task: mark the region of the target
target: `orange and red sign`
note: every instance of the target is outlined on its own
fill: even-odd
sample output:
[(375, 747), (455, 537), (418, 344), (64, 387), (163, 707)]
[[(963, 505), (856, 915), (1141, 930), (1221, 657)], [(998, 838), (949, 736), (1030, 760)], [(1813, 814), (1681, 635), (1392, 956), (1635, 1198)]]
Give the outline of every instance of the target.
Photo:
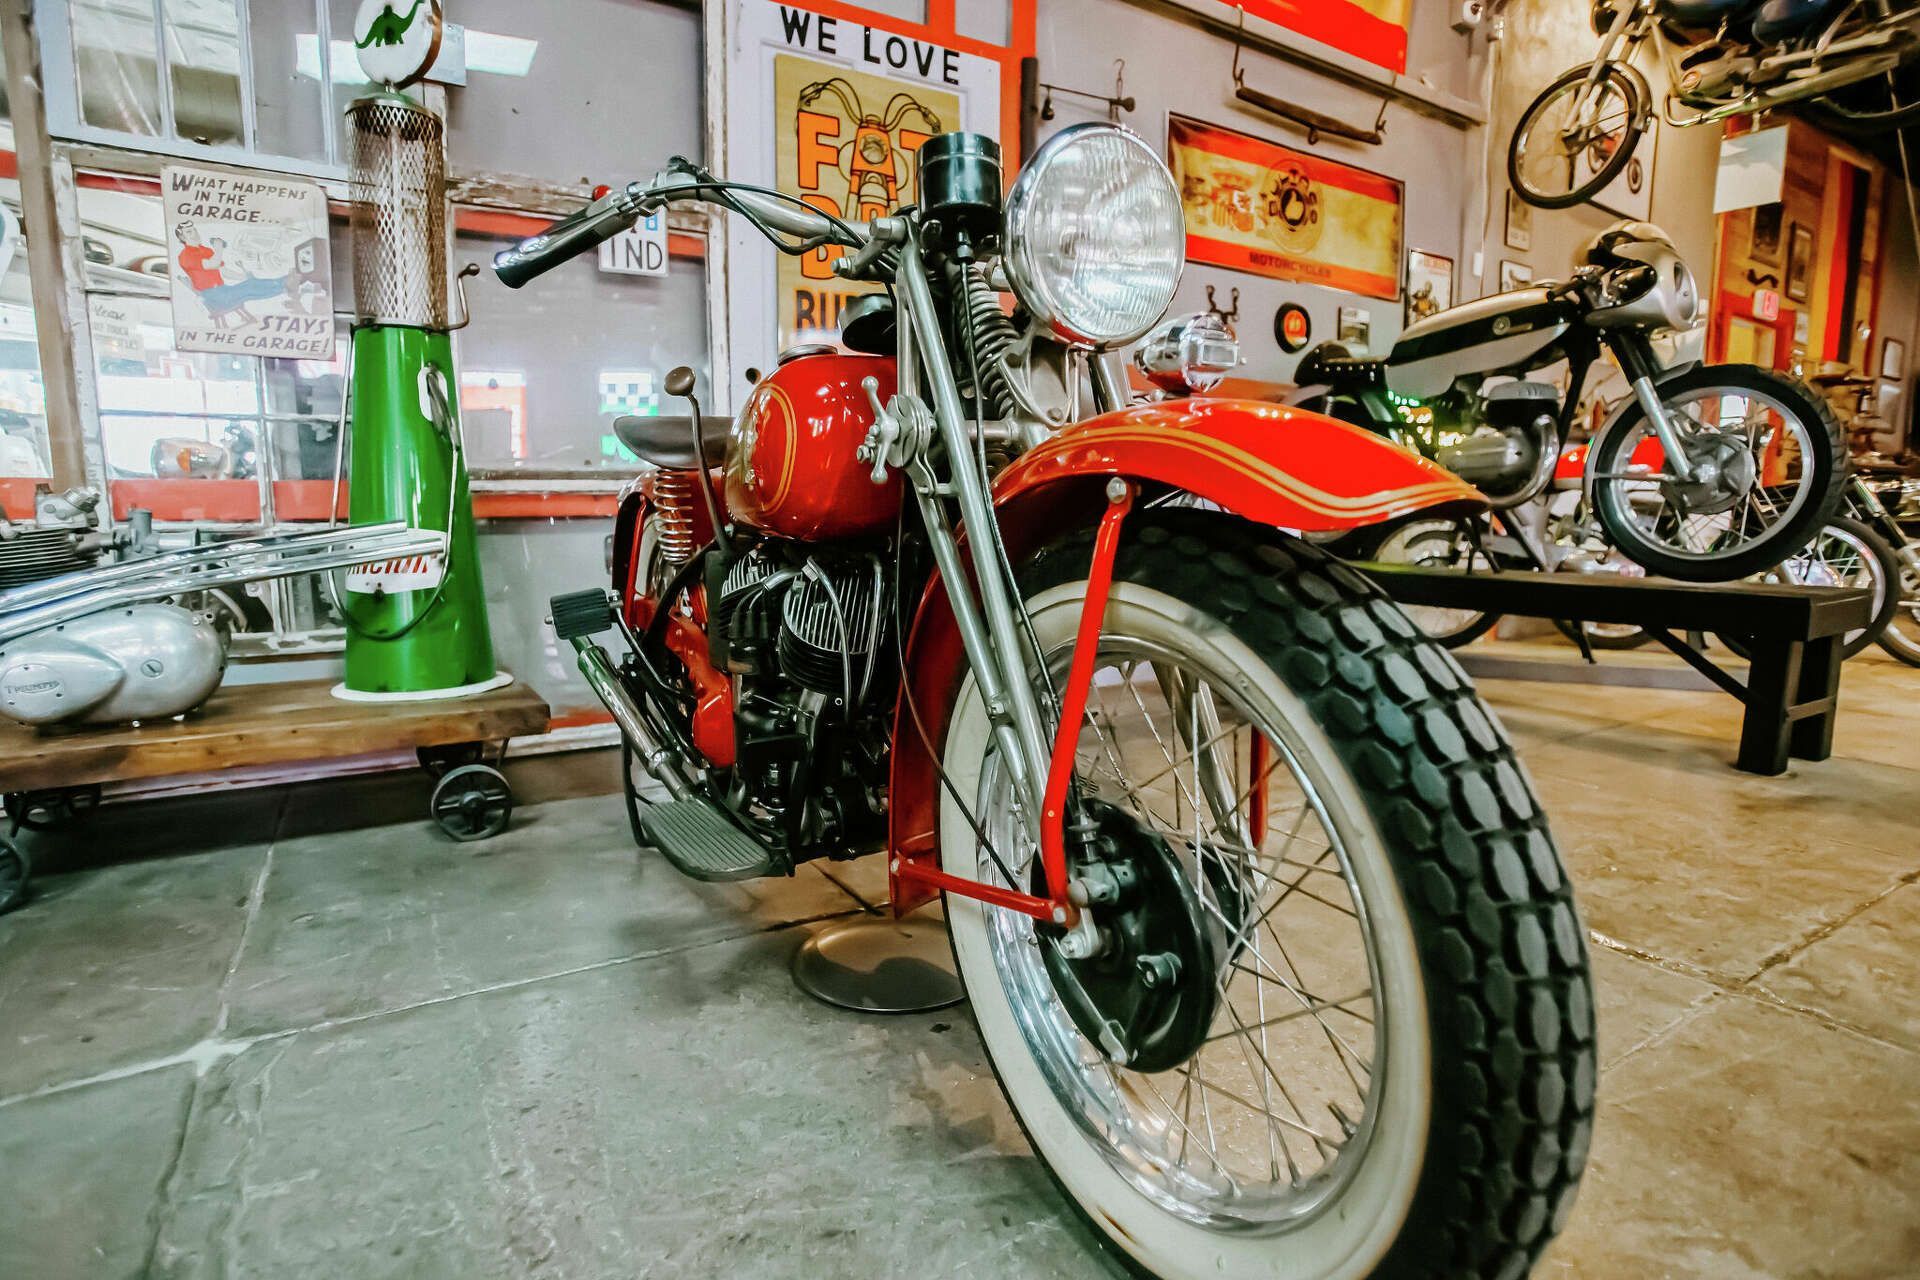
[(1236, 0), (1248, 15), (1266, 20), (1399, 73), (1404, 73), (1407, 65), (1408, 29), (1413, 0)]
[(1188, 231), (1188, 260), (1390, 300), (1399, 298), (1403, 237), (1404, 188), (1397, 180), (1241, 133), (1178, 116), (1169, 117), (1168, 162), (1181, 190)]

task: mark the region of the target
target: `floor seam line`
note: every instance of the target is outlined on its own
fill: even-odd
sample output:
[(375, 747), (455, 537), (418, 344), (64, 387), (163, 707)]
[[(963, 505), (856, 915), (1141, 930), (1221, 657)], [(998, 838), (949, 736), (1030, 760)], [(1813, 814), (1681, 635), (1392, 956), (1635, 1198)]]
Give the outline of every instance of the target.
[(767, 926), (745, 933), (609, 958), (591, 964), (488, 985), (381, 1010), (375, 1010), (224, 1040), (204, 1039), (180, 1051), (105, 1072), (54, 1083), (0, 1099), (0, 1109), (34, 1099), (61, 1094), (94, 1085), (129, 1079), (182, 1065), (195, 1065), (196, 1077), (205, 1073), (214, 1063), (261, 1045), (313, 1032), (333, 1030), (463, 1001), (475, 997), (517, 990), (565, 978), (683, 954), (820, 923), (869, 914), (856, 908), (808, 916)]
[(1920, 868), (1900, 876), (1891, 884), (1846, 913), (1819, 927), (1799, 944), (1782, 949), (1763, 959), (1759, 967), (1740, 983), (1741, 987), (1751, 986), (1771, 971), (1801, 954), (1814, 945), (1831, 937), (1834, 933), (1901, 889), (1920, 882)]

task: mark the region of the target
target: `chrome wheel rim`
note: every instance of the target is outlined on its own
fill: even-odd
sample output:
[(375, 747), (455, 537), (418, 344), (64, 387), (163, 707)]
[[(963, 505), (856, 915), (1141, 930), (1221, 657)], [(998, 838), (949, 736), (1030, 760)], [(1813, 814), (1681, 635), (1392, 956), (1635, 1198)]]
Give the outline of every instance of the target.
[[(1447, 523), (1427, 523), (1405, 525), (1382, 541), (1373, 556), (1383, 562), (1452, 569), (1467, 565), (1473, 555), (1473, 548), (1458, 525)], [(1415, 605), (1401, 607), (1404, 613), (1427, 637), (1443, 642), (1473, 628), (1487, 615), (1477, 610)]]
[(1572, 82), (1562, 87), (1528, 121), (1515, 144), (1515, 169), (1524, 186), (1546, 198), (1562, 198), (1588, 181), (1581, 175), (1579, 162), (1584, 155), (1592, 161), (1594, 173), (1602, 169), (1618, 149), (1627, 145), (1632, 125), (1632, 103), (1625, 92), (1610, 74), (1601, 80), (1589, 122), (1575, 121), (1572, 113), (1584, 82)]
[[(1177, 849), (1183, 869), (1228, 939), (1214, 978), (1220, 1003), (1200, 1052), (1173, 1070), (1145, 1076), (1109, 1062), (1075, 1027), (1053, 989), (1031, 919), (1008, 910), (990, 913), (987, 947), (1027, 1047), (1057, 1099), (1116, 1173), (1168, 1213), (1213, 1229), (1283, 1230), (1313, 1218), (1337, 1198), (1363, 1160), (1374, 1133), (1384, 1075), (1387, 1017), (1378, 1000), (1380, 955), (1349, 856), (1359, 815), (1340, 812), (1297, 761), (1298, 739), (1233, 696), (1233, 674), (1208, 671), (1141, 636), (1106, 634), (1081, 737), (1078, 776), (1090, 793), (1133, 814)], [(1029, 887), (1037, 854), (997, 753), (987, 754), (976, 799), (984, 832), (1005, 866), (982, 862), (986, 879)], [(1264, 833), (1255, 839), (1253, 745), (1256, 732), (1269, 743)], [(1049, 662), (1064, 674), (1069, 651), (1051, 652)]]
[(1594, 480), (1597, 496), (1645, 542), (1676, 558), (1706, 562), (1729, 557), (1794, 518), (1815, 496), (1811, 460), (1821, 449), (1813, 429), (1780, 400), (1763, 390), (1707, 387), (1662, 400), (1691, 460), (1712, 469), (1688, 482), (1660, 478), (1660, 471), (1630, 463), (1642, 442), (1659, 442), (1651, 424), (1641, 418), (1611, 453), (1610, 468), (1641, 479), (1610, 475)]
[[(1856, 587), (1869, 589), (1872, 593), (1874, 614), (1878, 613), (1889, 586), (1880, 573), (1880, 562), (1871, 549), (1858, 534), (1842, 526), (1830, 525), (1823, 528), (1808, 546), (1763, 576), (1766, 581), (1816, 587)], [(1842, 644), (1850, 644), (1862, 634), (1863, 628), (1857, 628), (1843, 635)]]

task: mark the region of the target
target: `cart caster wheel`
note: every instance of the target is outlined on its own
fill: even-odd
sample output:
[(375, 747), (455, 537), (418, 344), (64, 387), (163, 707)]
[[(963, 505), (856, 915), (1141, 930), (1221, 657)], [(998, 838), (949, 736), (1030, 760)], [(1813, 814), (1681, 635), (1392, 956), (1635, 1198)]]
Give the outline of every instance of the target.
[(456, 841), (478, 841), (497, 835), (507, 827), (513, 808), (511, 789), (505, 777), (497, 769), (481, 764), (467, 764), (450, 770), (436, 783), (430, 803), (431, 814), (445, 832)]
[(31, 874), (31, 864), (25, 852), (4, 838), (0, 836), (0, 914), (7, 912), (24, 900)]
[(468, 742), (418, 747), (416, 751), (416, 757), (422, 769), (437, 780), (455, 769), (480, 763), (483, 757), (484, 744), (477, 742)]
[(4, 798), (5, 808), (15, 828), (38, 832), (59, 830), (79, 822), (99, 807), (103, 791), (98, 783), (84, 786), (57, 788), (7, 794)]

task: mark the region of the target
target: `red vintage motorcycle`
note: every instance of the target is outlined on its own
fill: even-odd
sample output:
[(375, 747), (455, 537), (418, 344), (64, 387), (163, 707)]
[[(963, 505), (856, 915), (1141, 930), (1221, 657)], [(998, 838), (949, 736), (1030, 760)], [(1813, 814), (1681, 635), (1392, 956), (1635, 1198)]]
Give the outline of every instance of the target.
[[(1181, 202), (1165, 165), (1132, 133), (1097, 124), (1063, 131), (1038, 149), (1002, 203), (997, 147), (980, 135), (942, 134), (921, 149), (919, 204), (856, 226), (769, 189), (720, 180), (686, 161), (600, 200), (495, 259), (500, 278), (516, 286), (673, 200), (704, 200), (748, 220), (787, 253), (840, 249), (839, 273), (884, 286), (846, 313), (843, 352), (794, 350), (754, 387), (737, 416), (626, 419), (621, 435), (654, 469), (618, 513), (612, 586), (555, 598), (552, 617), (645, 768), (672, 797), (640, 813), (642, 837), (683, 873), (709, 881), (787, 874), (802, 860), (886, 852), (896, 913), (944, 897), (956, 958), (987, 1054), (1031, 1143), (1098, 1238), (1136, 1269), (1161, 1277), (1516, 1275), (1535, 1258), (1569, 1211), (1592, 1133), (1595, 1025), (1585, 940), (1547, 823), (1508, 742), (1455, 663), (1360, 578), (1297, 535), (1483, 505), (1475, 490), (1409, 453), (1332, 419), (1271, 404), (1196, 397), (1130, 406), (1117, 356), (1161, 319), (1184, 265)], [(1158, 376), (1196, 386), (1219, 374), (1201, 327), (1175, 325), (1152, 348)], [(625, 644), (618, 663), (595, 638), (612, 630)]]

